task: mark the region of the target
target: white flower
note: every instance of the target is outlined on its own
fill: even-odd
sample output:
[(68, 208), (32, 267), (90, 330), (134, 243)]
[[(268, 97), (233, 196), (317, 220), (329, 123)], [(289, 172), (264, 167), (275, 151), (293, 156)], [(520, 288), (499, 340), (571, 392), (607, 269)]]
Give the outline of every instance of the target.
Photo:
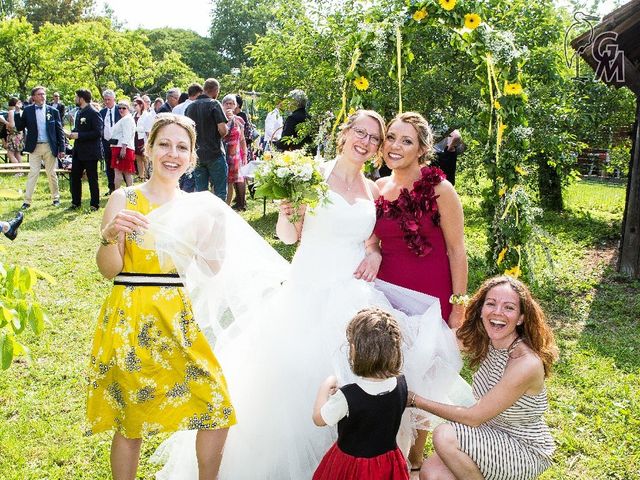
[(302, 165), (297, 174), (298, 177), (305, 181), (307, 181), (311, 179), (313, 174), (313, 166), (307, 163), (303, 165)]
[(80, 124), (82, 124), (86, 123), (86, 118), (84, 117), (83, 116), (80, 120)]
[(283, 178), (290, 174), (289, 173), (291, 172), (285, 167), (281, 167), (276, 169), (275, 174), (278, 178)]

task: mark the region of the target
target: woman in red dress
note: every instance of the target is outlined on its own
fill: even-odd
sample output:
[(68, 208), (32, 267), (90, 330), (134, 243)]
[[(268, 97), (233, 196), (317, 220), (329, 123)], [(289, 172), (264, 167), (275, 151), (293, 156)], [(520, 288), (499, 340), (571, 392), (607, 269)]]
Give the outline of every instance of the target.
[[(395, 117), (388, 125), (386, 137), (382, 149), (384, 161), (392, 171), (392, 175), (377, 180), (381, 196), (376, 200), (377, 218), (374, 232), (380, 241), (382, 260), (378, 275), (381, 280), (439, 298), (443, 317), (451, 328), (456, 328), (462, 323), (466, 296), (468, 267), (464, 239), (464, 220), (462, 206), (454, 187), (446, 180), (443, 171), (427, 164), (433, 150), (433, 137), (429, 124), (419, 113), (407, 112)], [(427, 432), (421, 431), (409, 455), (413, 468), (420, 469)]]

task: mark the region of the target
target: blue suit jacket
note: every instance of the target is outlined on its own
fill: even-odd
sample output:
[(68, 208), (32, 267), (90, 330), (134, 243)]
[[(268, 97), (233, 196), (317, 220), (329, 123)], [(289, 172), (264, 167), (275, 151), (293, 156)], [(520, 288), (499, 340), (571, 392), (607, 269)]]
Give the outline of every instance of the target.
[[(60, 116), (58, 110), (48, 105), (45, 105), (45, 121), (50, 149), (54, 156), (65, 152), (65, 138)], [(17, 130), (21, 131), (26, 128), (27, 132), (24, 150), (32, 154), (37, 145), (38, 133), (37, 123), (34, 104), (26, 106), (20, 116), (15, 116), (15, 125)]]

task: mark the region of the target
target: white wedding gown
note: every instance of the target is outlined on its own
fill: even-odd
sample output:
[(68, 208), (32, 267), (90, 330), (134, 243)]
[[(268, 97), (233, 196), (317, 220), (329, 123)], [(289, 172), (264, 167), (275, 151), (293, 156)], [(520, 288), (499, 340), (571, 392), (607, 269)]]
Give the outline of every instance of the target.
[[(236, 263), (230, 261), (236, 235), (252, 236), (247, 229), (236, 233), (226, 227), (227, 245), (221, 250), (222, 273), (226, 261), (237, 270), (237, 263), (250, 270), (239, 274), (244, 276), (245, 290), (239, 280), (231, 281), (232, 287), (225, 286), (226, 281), (210, 287), (209, 300), (223, 296), (234, 297), (224, 305), (207, 305), (208, 310), (231, 310), (240, 328), (226, 337), (224, 321), (217, 327), (215, 351), (227, 380), (238, 423), (229, 430), (219, 478), (223, 480), (308, 480), (336, 437), (335, 428), (314, 426), (311, 417), (315, 397), (322, 380), (335, 373), (341, 384), (354, 381), (348, 366), (345, 332), (346, 324), (362, 307), (377, 306), (393, 313), (401, 324), (404, 338), (404, 372), (410, 389), (430, 398), (451, 403), (466, 403), (471, 399), (468, 386), (458, 375), (462, 364), (453, 334), (442, 319), (438, 299), (380, 282), (377, 286), (354, 278), (353, 273), (365, 254), (364, 243), (370, 236), (375, 223), (375, 207), (371, 199), (358, 199), (351, 205), (337, 193), (329, 191), (330, 203), (306, 215), (299, 247), (287, 273), (280, 257), (263, 244), (249, 252), (245, 243)], [(166, 462), (156, 478), (171, 480), (197, 480), (194, 432), (178, 432), (160, 447), (153, 459)], [(255, 299), (234, 310), (235, 292), (221, 291), (239, 289)], [(411, 416), (406, 414), (403, 443), (406, 451), (410, 439), (407, 435)], [(209, 195), (216, 209), (227, 209), (214, 196)], [(410, 315), (393, 308), (392, 303)], [(198, 319), (198, 308), (196, 300), (194, 307)], [(269, 274), (260, 269), (272, 268)], [(285, 281), (279, 285), (280, 275)]]

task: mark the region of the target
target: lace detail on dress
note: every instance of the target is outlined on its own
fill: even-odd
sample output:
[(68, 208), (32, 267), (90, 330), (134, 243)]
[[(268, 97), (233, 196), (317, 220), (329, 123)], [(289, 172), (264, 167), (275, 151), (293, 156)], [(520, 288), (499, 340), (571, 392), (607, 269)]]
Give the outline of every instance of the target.
[(430, 215), (434, 225), (439, 226), (440, 216), (436, 200), (439, 196), (435, 194), (434, 187), (446, 178), (444, 172), (436, 167), (426, 166), (421, 169), (421, 178), (414, 183), (412, 191), (404, 187), (396, 200), (390, 201), (381, 196), (376, 201), (376, 215), (378, 219), (385, 217), (395, 220), (399, 223), (403, 233), (403, 237), (410, 251), (420, 257), (430, 253), (432, 246), (425, 235), (420, 233), (420, 219), (426, 215)]

